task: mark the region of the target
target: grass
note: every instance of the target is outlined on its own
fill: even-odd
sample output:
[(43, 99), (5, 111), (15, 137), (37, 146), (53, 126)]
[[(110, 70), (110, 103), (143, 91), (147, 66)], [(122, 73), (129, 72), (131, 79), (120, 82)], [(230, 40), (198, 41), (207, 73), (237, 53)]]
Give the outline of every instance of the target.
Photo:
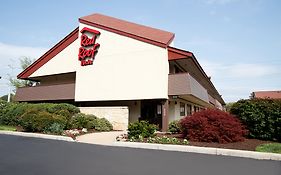
[(2, 125), (0, 125), (0, 130), (11, 131), (16, 131), (16, 127), (12, 126)]
[(271, 143), (267, 144), (263, 144), (256, 147), (256, 151), (261, 152), (277, 153), (281, 154), (281, 143)]

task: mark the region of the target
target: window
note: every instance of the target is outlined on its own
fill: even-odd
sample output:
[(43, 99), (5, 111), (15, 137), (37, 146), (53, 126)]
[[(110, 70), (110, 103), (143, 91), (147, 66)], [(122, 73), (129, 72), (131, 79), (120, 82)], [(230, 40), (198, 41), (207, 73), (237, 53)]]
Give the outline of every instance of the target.
[(191, 115), (192, 113), (192, 106), (189, 104), (187, 104), (187, 115)]
[(162, 113), (162, 105), (157, 105), (157, 115), (161, 115)]
[(185, 116), (185, 104), (184, 103), (180, 103), (180, 116)]

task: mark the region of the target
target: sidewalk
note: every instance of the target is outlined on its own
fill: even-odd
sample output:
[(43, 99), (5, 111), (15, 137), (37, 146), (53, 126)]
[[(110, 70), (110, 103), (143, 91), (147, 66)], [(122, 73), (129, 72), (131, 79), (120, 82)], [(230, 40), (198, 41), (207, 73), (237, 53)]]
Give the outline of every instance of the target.
[(113, 144), (115, 141), (117, 136), (121, 135), (122, 134), (127, 132), (125, 131), (113, 131), (109, 132), (105, 132), (91, 133), (80, 136), (79, 135), (76, 139), (77, 142), (86, 143), (94, 144), (107, 145), (113, 145)]

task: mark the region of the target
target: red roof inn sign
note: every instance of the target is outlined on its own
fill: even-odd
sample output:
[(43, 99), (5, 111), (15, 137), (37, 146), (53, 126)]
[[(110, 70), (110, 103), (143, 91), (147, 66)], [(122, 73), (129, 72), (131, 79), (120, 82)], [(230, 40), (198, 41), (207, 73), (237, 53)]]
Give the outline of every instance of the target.
[[(81, 41), (78, 56), (78, 60), (81, 61), (81, 66), (83, 66), (92, 65), (96, 54), (97, 54), (98, 50), (98, 49), (100, 46), (100, 44), (99, 43), (95, 43), (97, 38), (100, 34), (100, 32), (92, 29), (85, 27), (80, 31), (82, 33), (81, 37)], [(86, 32), (90, 34), (91, 35), (93, 35), (92, 38), (85, 34)]]

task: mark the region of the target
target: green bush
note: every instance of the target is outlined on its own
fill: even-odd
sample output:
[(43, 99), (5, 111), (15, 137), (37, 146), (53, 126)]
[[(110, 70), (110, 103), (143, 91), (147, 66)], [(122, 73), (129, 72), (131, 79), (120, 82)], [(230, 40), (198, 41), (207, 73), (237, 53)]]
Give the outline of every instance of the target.
[(26, 103), (7, 103), (5, 107), (5, 108), (2, 109), (1, 119), (0, 120), (1, 124), (7, 125), (16, 126), (20, 125), (21, 119), (21, 117), (26, 111), (30, 106), (30, 104)]
[(93, 124), (94, 120), (92, 120), (88, 117), (86, 116), (88, 115), (81, 113), (79, 113), (74, 116), (73, 117), (71, 120), (71, 127), (77, 129), (87, 128), (88, 129), (92, 129), (94, 128)]
[(176, 133), (180, 133), (180, 128), (179, 121), (177, 120), (170, 122), (168, 126), (168, 131), (174, 134)]
[(80, 112), (79, 108), (73, 105), (69, 104), (61, 103), (62, 104), (46, 103), (40, 103), (36, 104), (26, 103), (9, 103), (2, 101), (0, 101), (0, 107), (1, 105), (0, 112), (0, 124), (16, 126), (21, 125), (21, 116), (25, 113), (30, 109), (32, 108), (34, 110), (40, 111), (44, 111), (51, 114), (57, 115), (64, 116), (67, 120), (65, 127), (65, 129), (69, 129), (70, 125), (69, 121), (71, 120), (72, 116)]
[(110, 131), (114, 128), (113, 127), (109, 121), (107, 119), (103, 118), (98, 118), (96, 119), (95, 130), (100, 131)]
[(52, 123), (50, 127), (45, 129), (44, 133), (45, 131), (45, 133), (56, 134), (61, 135), (63, 133), (63, 129), (65, 129), (62, 127), (64, 126), (58, 123)]
[(155, 134), (157, 128), (156, 125), (151, 124), (150, 125), (148, 121), (138, 121), (140, 122), (131, 123), (129, 124), (128, 129), (128, 137), (129, 139), (133, 137), (136, 138), (142, 137), (143, 138), (153, 137)]
[(48, 113), (50, 112), (45, 111), (35, 108), (29, 108), (26, 113), (24, 113), (21, 117), (21, 125), (25, 131), (32, 132), (47, 132), (50, 127), (51, 127), (53, 123), (57, 123), (58, 124), (62, 127), (64, 128), (66, 123), (66, 119), (65, 117), (54, 114)]
[(251, 99), (249, 100), (240, 100), (232, 105), (230, 112), (235, 115), (239, 117), (242, 122), (246, 125), (249, 131), (249, 137), (254, 138), (266, 140), (281, 141), (281, 100), (267, 99)]
[(106, 119), (104, 118), (97, 118), (96, 116), (92, 115), (88, 115), (81, 113), (77, 114), (71, 119), (71, 121), (72, 128), (80, 129), (85, 128), (90, 129), (94, 129), (97, 131), (111, 131), (113, 128), (112, 124)]

